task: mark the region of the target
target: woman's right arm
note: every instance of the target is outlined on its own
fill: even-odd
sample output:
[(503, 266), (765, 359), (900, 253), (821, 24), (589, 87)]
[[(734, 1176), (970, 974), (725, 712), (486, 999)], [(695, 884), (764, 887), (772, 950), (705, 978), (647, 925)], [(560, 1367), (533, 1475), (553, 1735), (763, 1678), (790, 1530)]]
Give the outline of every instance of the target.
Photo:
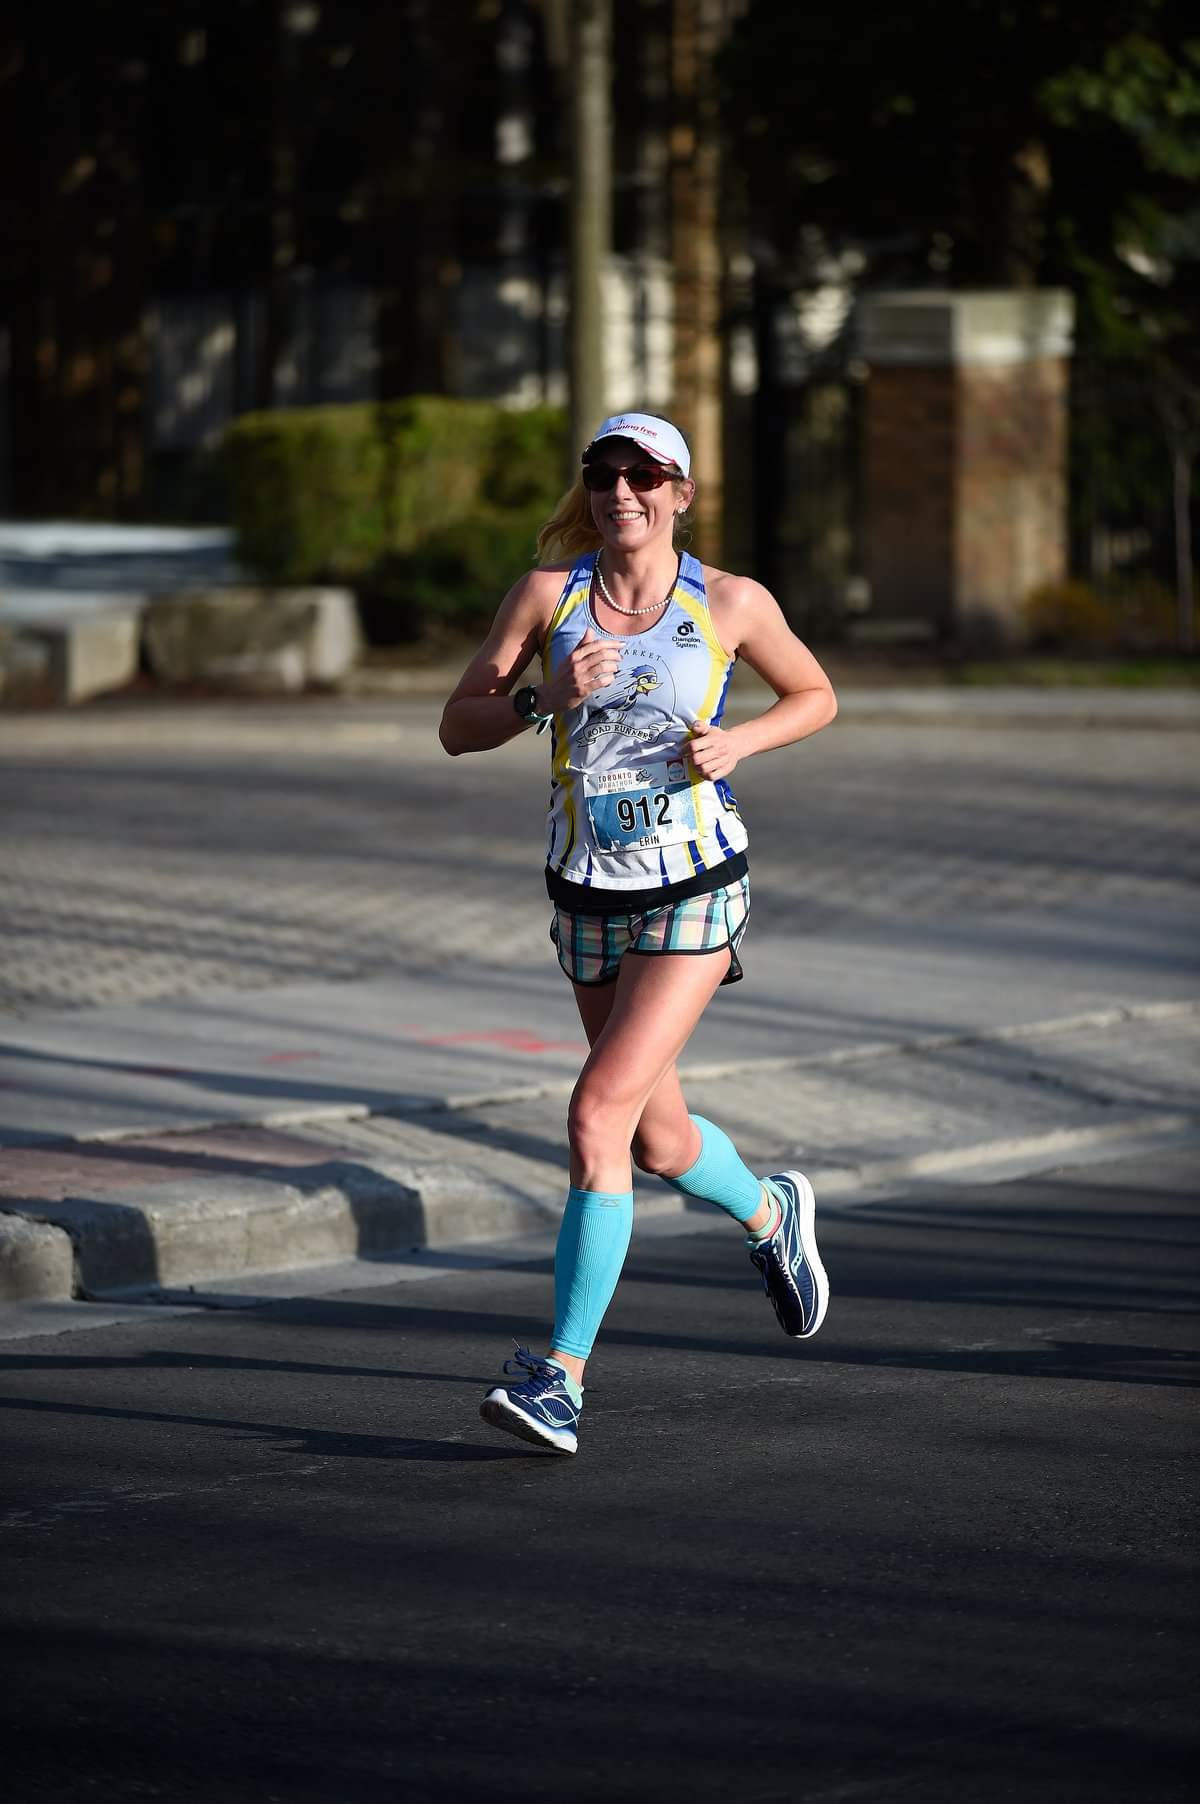
[[(563, 570), (535, 569), (523, 576), (505, 596), (486, 641), (467, 668), (445, 706), (439, 731), (442, 746), (451, 756), (498, 747), (527, 729), (527, 724), (515, 713), (510, 696), (515, 682), (539, 650), (562, 587)], [(537, 683), (539, 714), (576, 706), (585, 695), (609, 682), (619, 662), (619, 649), (607, 642), (597, 642), (588, 634), (549, 683)]]

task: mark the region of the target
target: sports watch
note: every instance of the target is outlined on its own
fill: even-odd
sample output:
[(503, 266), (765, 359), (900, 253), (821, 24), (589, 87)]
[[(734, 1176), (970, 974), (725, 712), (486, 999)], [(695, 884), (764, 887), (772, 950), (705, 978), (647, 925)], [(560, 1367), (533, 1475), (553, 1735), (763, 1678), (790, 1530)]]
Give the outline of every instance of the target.
[(539, 734), (553, 717), (551, 713), (539, 713), (537, 705), (537, 692), (535, 686), (525, 686), (515, 692), (512, 698), (514, 710), (522, 721), (528, 724), (536, 724)]

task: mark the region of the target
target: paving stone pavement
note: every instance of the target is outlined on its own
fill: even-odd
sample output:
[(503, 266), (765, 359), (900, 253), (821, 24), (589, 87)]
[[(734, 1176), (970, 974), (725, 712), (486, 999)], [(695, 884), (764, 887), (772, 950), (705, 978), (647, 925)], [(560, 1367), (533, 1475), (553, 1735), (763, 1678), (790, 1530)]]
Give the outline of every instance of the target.
[[(435, 738), (439, 706), (425, 697), (408, 700), (98, 708), (74, 714), (0, 719), (4, 857), (0, 870), (0, 1007), (14, 1013), (193, 994), (219, 984), (257, 990), (302, 980), (359, 978), (383, 969), (423, 969), (501, 957), (512, 970), (545, 963), (547, 912), (538, 861), (545, 799), (545, 743), (528, 735), (493, 755), (447, 760)], [(1200, 862), (1195, 734), (1120, 727), (991, 724), (839, 724), (810, 743), (740, 766), (734, 781), (751, 829), (755, 924), (804, 936), (857, 916), (951, 921), (1023, 908), (1193, 906)]]

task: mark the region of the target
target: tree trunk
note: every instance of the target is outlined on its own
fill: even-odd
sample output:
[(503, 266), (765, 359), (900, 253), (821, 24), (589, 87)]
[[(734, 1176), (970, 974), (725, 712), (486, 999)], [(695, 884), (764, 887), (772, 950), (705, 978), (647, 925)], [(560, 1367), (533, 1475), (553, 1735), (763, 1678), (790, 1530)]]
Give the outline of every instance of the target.
[(672, 247), (674, 271), (674, 415), (689, 438), (697, 487), (694, 515), (698, 554), (716, 562), (721, 558), (723, 508), (722, 423), (723, 410), (722, 263), (720, 232), (721, 174), (716, 97), (712, 85), (712, 63), (727, 25), (726, 0), (675, 0), (673, 52), (672, 205)]
[(264, 319), (256, 381), (256, 405), (264, 410), (287, 404), (287, 360), (293, 336), (293, 285), (297, 255), (296, 154), (293, 130), (296, 41), (288, 23), (286, 0), (275, 0), (269, 15), (270, 40), (266, 60), (268, 75), (267, 104), (269, 125), (268, 160), (270, 201)]
[(1194, 572), (1191, 536), (1190, 501), (1192, 457), (1185, 447), (1177, 443), (1173, 449), (1173, 484), (1177, 593), (1177, 643), (1180, 651), (1189, 655), (1195, 648), (1194, 611)]
[(406, 0), (401, 4), (373, 8), (368, 43), (372, 72), (367, 97), (376, 132), (369, 228), (378, 309), (379, 397), (385, 400), (415, 393), (443, 393), (450, 387), (452, 335), (447, 322), (449, 296), (456, 278), (452, 160), (455, 154), (455, 118), (458, 93), (457, 62), (470, 21), (460, 0)]
[(783, 516), (786, 504), (787, 392), (781, 383), (778, 350), (778, 315), (787, 294), (769, 270), (760, 264), (755, 274), (752, 302), (757, 375), (752, 412), (753, 519), (754, 573), (782, 604), (785, 598), (782, 541)]
[(1176, 638), (1179, 651), (1190, 654), (1195, 648), (1194, 603), (1194, 570), (1190, 511), (1192, 466), (1200, 436), (1200, 387), (1189, 381), (1181, 368), (1162, 359), (1152, 367), (1150, 389), (1161, 421), (1172, 466), (1173, 512), (1176, 576)]
[(92, 271), (92, 331), (98, 377), (95, 416), (98, 452), (93, 480), (102, 512), (136, 517), (144, 490), (147, 434), (146, 391), (150, 360), (145, 321), (147, 293), (147, 239), (141, 127), (148, 68), (133, 42), (115, 45), (106, 39), (96, 60), (100, 79), (99, 136)]
[(610, 100), (611, 0), (577, 0), (571, 12), (571, 66), (575, 91), (568, 96), (571, 125), (570, 293), (570, 425), (568, 453), (572, 470), (581, 451), (607, 412), (605, 276), (611, 247), (611, 141)]
[(11, 476), (11, 505), (18, 514), (36, 514), (51, 502), (48, 487), (55, 436), (50, 411), (56, 374), (57, 343), (53, 310), (46, 302), (44, 262), (50, 245), (47, 206), (54, 187), (48, 176), (54, 122), (48, 48), (27, 14), (19, 21), (12, 9), (0, 16), (0, 303), (9, 326), (9, 395), (13, 453)]
[(84, 9), (30, 11), (0, 36), (0, 299), (10, 323), (13, 507), (23, 513), (75, 512), (110, 516), (136, 511), (142, 491), (146, 351), (143, 332), (145, 235), (140, 127), (146, 71), (134, 23), (96, 26)]

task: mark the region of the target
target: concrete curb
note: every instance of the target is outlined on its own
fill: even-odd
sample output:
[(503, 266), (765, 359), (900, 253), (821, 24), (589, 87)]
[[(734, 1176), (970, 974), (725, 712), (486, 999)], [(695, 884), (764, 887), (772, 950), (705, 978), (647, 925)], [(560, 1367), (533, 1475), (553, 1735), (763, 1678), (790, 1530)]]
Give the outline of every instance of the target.
[(243, 1177), (231, 1181), (207, 1178), (123, 1190), (121, 1201), (79, 1197), (60, 1202), (31, 1202), (19, 1213), (0, 1217), (0, 1300), (92, 1298), (266, 1271), (327, 1264), (348, 1258), (526, 1234), (547, 1226), (547, 1211), (511, 1185), (469, 1165), (446, 1162), (424, 1169), (331, 1159), (303, 1184)]

